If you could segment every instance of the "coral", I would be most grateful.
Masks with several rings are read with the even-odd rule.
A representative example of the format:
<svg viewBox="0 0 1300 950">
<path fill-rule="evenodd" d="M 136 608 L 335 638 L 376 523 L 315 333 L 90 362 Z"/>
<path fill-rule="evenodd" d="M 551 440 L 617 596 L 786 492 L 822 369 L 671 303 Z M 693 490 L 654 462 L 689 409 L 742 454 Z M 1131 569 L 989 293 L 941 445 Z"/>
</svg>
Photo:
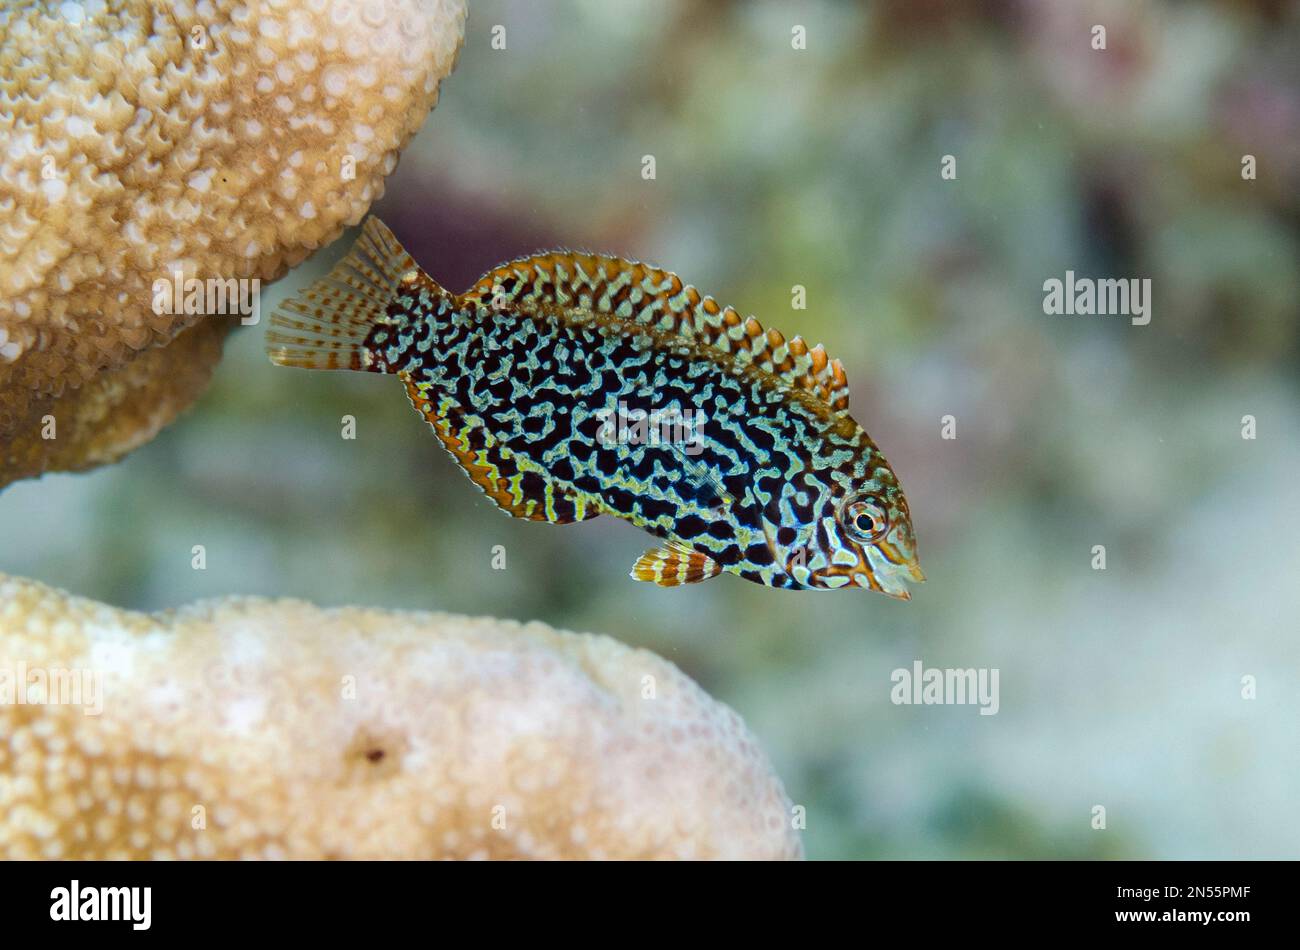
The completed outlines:
<svg viewBox="0 0 1300 950">
<path fill-rule="evenodd" d="M 438 99 L 439 81 L 451 71 L 464 33 L 464 0 L 178 0 L 88 0 L 82 3 L 21 2 L 0 7 L 0 294 L 0 485 L 42 469 L 82 467 L 112 458 L 147 440 L 203 387 L 170 387 L 171 403 L 147 406 L 113 402 L 126 391 L 147 394 L 159 385 L 90 384 L 204 319 L 233 325 L 235 317 L 156 311 L 157 281 L 273 280 L 363 217 L 404 147 Z M 115 431 L 110 439 L 89 426 L 70 425 L 59 446 L 32 434 L 45 414 L 101 417 Z M 182 350 L 139 376 L 153 376 L 166 366 L 193 377 Z"/>
<path fill-rule="evenodd" d="M 715 702 L 670 662 L 602 636 L 566 633 L 535 623 L 353 608 L 325 609 L 290 600 L 227 599 L 151 616 L 123 611 L 0 574 L 0 857 L 525 858 L 797 858 L 803 852 L 780 781 L 736 713 Z M 29 685 L 22 704 L 15 689 L 19 680 Z"/>
<path fill-rule="evenodd" d="M 134 359 L 101 372 L 80 388 L 29 405 L 26 419 L 0 447 L 0 484 L 54 470 L 76 470 L 107 464 L 153 438 L 204 390 L 222 353 L 222 344 L 232 325 L 223 321 L 206 321 L 182 331 L 166 348 L 149 348 Z"/>
</svg>

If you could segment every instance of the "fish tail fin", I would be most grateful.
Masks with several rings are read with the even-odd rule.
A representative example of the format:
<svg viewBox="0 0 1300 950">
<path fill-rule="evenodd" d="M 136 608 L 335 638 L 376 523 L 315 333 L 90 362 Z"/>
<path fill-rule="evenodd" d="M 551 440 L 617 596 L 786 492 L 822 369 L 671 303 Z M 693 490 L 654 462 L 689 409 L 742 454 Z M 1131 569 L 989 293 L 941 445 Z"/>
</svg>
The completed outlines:
<svg viewBox="0 0 1300 950">
<path fill-rule="evenodd" d="M 323 277 L 280 305 L 272 315 L 266 339 L 268 358 L 278 365 L 327 370 L 364 370 L 389 373 L 390 369 L 366 343 L 375 325 L 392 322 L 389 310 L 403 283 L 420 279 L 437 288 L 379 218 L 370 216 L 348 253 Z"/>
</svg>

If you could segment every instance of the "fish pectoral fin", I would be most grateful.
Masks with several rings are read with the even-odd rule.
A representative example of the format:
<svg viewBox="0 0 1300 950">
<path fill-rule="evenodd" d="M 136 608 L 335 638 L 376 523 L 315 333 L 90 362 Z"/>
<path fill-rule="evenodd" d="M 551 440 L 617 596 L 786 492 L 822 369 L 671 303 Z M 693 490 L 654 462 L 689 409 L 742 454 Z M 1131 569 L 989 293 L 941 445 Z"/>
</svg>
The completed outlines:
<svg viewBox="0 0 1300 950">
<path fill-rule="evenodd" d="M 443 398 L 435 405 L 436 394 L 408 379 L 406 386 L 413 405 L 428 421 L 446 450 L 490 500 L 510 516 L 522 519 L 560 524 L 568 524 L 592 518 L 601 513 L 602 507 L 595 500 L 575 494 L 557 484 L 537 466 L 514 454 L 490 433 L 478 417 L 465 412 L 449 399 Z"/>
<path fill-rule="evenodd" d="M 722 573 L 722 567 L 707 555 L 674 541 L 669 541 L 662 547 L 646 551 L 636 562 L 630 576 L 636 580 L 668 587 L 700 582 Z"/>
<path fill-rule="evenodd" d="M 699 462 L 686 452 L 683 446 L 675 442 L 669 442 L 668 447 L 677 459 L 683 470 L 683 477 L 677 486 L 677 491 L 683 501 L 693 502 L 701 508 L 710 510 L 717 514 L 724 512 L 734 503 L 735 499 L 728 491 L 719 474 L 711 470 L 706 463 Z"/>
</svg>

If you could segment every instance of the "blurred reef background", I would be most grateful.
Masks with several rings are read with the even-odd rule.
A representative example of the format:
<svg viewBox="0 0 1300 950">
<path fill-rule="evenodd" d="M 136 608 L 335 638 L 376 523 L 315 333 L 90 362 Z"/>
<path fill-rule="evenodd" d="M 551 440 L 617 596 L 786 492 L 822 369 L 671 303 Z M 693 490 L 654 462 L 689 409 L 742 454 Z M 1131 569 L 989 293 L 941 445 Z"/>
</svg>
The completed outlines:
<svg viewBox="0 0 1300 950">
<path fill-rule="evenodd" d="M 908 605 L 866 593 L 788 594 L 725 577 L 676 591 L 635 584 L 626 574 L 649 538 L 614 518 L 557 528 L 506 519 L 463 477 L 391 378 L 276 369 L 263 356 L 264 325 L 234 333 L 210 389 L 187 415 L 115 467 L 18 483 L 0 493 L 0 568 L 131 609 L 157 609 L 228 593 L 298 596 L 318 602 L 490 614 L 609 634 L 667 657 L 746 719 L 806 816 L 809 858 L 1296 858 L 1300 848 L 1300 352 L 1300 6 L 1290 3 L 729 3 L 473 2 L 459 64 L 375 208 L 436 280 L 460 291 L 492 264 L 546 247 L 583 247 L 656 262 L 767 325 L 820 342 L 847 367 L 855 416 L 882 447 L 906 488 L 928 579 Z M 1153 320 L 1043 314 L 1043 282 L 1066 273 L 1153 280 Z M 999 668 L 1002 708 L 892 705 L 890 673 L 920 658 L 927 666 Z M 345 252 L 345 237 L 264 293 L 263 315 Z M 1092 25 L 1107 26 L 1107 50 L 1090 48 Z M 957 180 L 940 179 L 941 158 L 956 157 Z M 807 310 L 792 310 L 792 286 L 807 288 Z M 343 415 L 356 417 L 356 440 L 340 438 Z M 1106 806 L 1107 830 L 1091 828 L 1093 806 Z M 1242 676 L 1257 678 L 1258 698 L 1242 699 Z M 205 546 L 206 571 L 191 569 L 193 545 Z M 807 49 L 792 49 L 793 25 L 807 28 Z M 1096 544 L 1106 545 L 1107 570 L 1091 569 Z M 957 439 L 941 439 L 943 416 L 955 416 Z M 1256 156 L 1257 179 L 1242 180 L 1245 154 Z M 1257 419 L 1257 439 L 1242 439 L 1244 415 Z M 655 156 L 656 179 L 641 178 L 644 155 Z M 506 50 L 491 48 L 495 25 L 505 26 Z M 506 570 L 492 569 L 494 546 L 506 550 Z"/>
</svg>

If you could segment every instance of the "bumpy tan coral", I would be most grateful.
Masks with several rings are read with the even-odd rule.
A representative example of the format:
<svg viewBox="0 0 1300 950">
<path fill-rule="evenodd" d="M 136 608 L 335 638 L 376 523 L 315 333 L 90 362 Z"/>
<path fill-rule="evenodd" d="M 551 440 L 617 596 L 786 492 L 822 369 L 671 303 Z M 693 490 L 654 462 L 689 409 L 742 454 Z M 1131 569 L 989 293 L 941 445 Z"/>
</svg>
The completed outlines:
<svg viewBox="0 0 1300 950">
<path fill-rule="evenodd" d="M 225 322 L 205 321 L 182 331 L 166 348 L 150 348 L 124 364 L 101 372 L 79 388 L 49 400 L 40 400 L 29 406 L 26 423 L 17 426 L 4 448 L 4 457 L 0 461 L 0 484 L 54 470 L 76 470 L 111 462 L 151 439 L 193 401 L 206 387 L 221 356 L 223 342 L 231 326 Z"/>
<path fill-rule="evenodd" d="M 348 608 L 324 610 L 296 601 L 227 600 L 153 616 L 121 611 L 0 574 L 0 857 L 522 858 L 798 857 L 802 849 L 781 784 L 742 721 L 665 660 L 606 638 L 488 619 Z M 26 705 L 12 691 L 18 677 L 28 684 Z"/>
<path fill-rule="evenodd" d="M 154 312 L 156 280 L 274 279 L 364 215 L 404 146 L 437 100 L 439 81 L 450 72 L 463 35 L 465 0 L 87 0 L 0 4 L 0 484 L 11 480 L 8 443 L 27 437 L 44 414 L 82 410 L 81 400 L 56 397 L 172 339 L 195 321 L 234 318 Z M 49 448 L 50 459 L 63 468 L 93 463 L 68 444 Z M 120 451 L 153 435 L 156 417 L 137 439 L 113 439 Z"/>
</svg>

